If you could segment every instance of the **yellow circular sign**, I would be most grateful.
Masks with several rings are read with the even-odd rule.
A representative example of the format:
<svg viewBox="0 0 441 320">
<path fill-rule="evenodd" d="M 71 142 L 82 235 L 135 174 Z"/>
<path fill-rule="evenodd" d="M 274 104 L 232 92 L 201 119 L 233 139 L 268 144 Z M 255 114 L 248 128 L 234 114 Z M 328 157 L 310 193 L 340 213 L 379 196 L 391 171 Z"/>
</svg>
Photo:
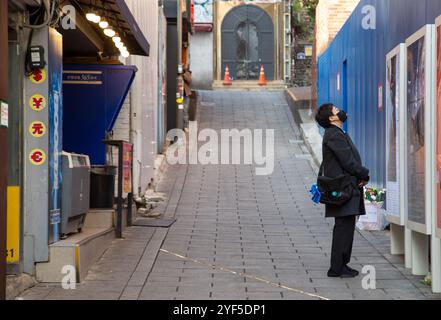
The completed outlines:
<svg viewBox="0 0 441 320">
<path fill-rule="evenodd" d="M 45 135 L 46 131 L 46 126 L 43 122 L 37 121 L 35 121 L 31 123 L 29 127 L 29 133 L 34 137 L 39 138 Z"/>
<path fill-rule="evenodd" d="M 35 69 L 29 77 L 30 80 L 35 84 L 40 84 L 45 82 L 46 78 L 46 73 L 45 69 Z"/>
<path fill-rule="evenodd" d="M 29 101 L 29 105 L 32 110 L 37 111 L 41 111 L 45 109 L 47 105 L 47 103 L 46 98 L 42 95 L 38 94 L 34 94 L 36 95 L 31 96 Z"/>
<path fill-rule="evenodd" d="M 182 98 L 177 98 L 176 101 L 178 104 L 182 104 L 184 101 L 184 99 Z"/>
<path fill-rule="evenodd" d="M 46 155 L 44 151 L 40 149 L 35 149 L 31 151 L 29 155 L 29 161 L 34 165 L 39 166 L 45 163 L 46 159 Z"/>
</svg>

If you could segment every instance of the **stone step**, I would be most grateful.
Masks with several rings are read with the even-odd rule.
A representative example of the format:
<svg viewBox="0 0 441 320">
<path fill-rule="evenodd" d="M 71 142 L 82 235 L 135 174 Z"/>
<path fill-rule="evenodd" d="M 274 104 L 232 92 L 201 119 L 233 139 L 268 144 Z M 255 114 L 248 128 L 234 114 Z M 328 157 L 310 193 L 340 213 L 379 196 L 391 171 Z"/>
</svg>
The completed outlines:
<svg viewBox="0 0 441 320">
<path fill-rule="evenodd" d="M 109 210 L 103 209 L 93 209 L 91 210 L 90 210 L 86 217 L 84 225 L 85 228 L 113 228 L 115 225 L 115 211 L 110 209 Z"/>
<path fill-rule="evenodd" d="M 236 81 L 232 81 L 232 85 L 228 86 L 223 85 L 223 81 L 219 80 L 215 80 L 213 83 L 213 90 L 270 90 L 283 90 L 287 88 L 286 84 L 282 80 L 268 81 L 266 86 L 259 86 L 257 81 L 246 81 L 240 80 Z"/>
<path fill-rule="evenodd" d="M 36 275 L 37 281 L 45 283 L 60 283 L 66 275 L 61 272 L 65 266 L 70 266 L 75 270 L 77 282 L 81 282 L 86 276 L 88 271 L 93 265 L 103 254 L 115 238 L 115 233 L 114 228 L 84 228 L 81 233 L 74 234 L 65 239 L 53 244 L 49 246 L 49 251 L 50 261 L 43 263 L 37 263 L 36 268 Z"/>
<path fill-rule="evenodd" d="M 81 282 L 86 276 L 88 271 L 110 245 L 115 238 L 116 214 L 116 210 L 108 209 L 91 209 L 87 215 L 85 221 L 84 226 L 81 233 L 70 234 L 67 239 L 62 240 L 49 246 L 49 262 L 37 263 L 36 268 L 36 277 L 38 282 L 49 283 L 60 283 L 65 275 L 61 272 L 63 267 L 67 265 L 75 267 L 76 272 L 77 282 Z M 122 223 L 123 232 L 127 227 L 127 208 L 123 208 Z M 132 210 L 136 209 L 134 204 Z"/>
</svg>

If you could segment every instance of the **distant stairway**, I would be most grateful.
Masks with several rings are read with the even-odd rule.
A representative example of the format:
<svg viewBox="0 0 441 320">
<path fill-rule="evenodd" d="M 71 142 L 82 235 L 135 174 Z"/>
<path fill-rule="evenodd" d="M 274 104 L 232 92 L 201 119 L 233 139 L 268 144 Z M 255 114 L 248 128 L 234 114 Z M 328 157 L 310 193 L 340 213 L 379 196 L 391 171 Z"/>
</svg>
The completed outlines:
<svg viewBox="0 0 441 320">
<path fill-rule="evenodd" d="M 246 80 L 242 80 L 232 81 L 232 85 L 227 86 L 223 85 L 223 80 L 215 80 L 213 83 L 213 90 L 235 90 L 240 91 L 249 90 L 247 91 L 263 90 L 274 91 L 283 90 L 287 88 L 286 84 L 283 80 L 267 81 L 267 86 L 258 86 L 258 80 L 252 80 L 254 81 Z"/>
</svg>

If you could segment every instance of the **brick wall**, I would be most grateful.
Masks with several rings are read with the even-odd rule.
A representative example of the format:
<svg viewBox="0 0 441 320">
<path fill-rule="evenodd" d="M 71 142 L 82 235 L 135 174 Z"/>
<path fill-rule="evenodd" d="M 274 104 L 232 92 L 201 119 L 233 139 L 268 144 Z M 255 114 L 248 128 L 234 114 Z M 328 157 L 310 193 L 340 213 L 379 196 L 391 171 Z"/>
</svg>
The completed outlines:
<svg viewBox="0 0 441 320">
<path fill-rule="evenodd" d="M 316 37 L 315 37 L 317 49 L 317 54 L 318 56 L 327 48 L 329 43 L 333 40 L 360 1 L 358 0 L 321 0 L 317 6 L 316 15 Z"/>
<path fill-rule="evenodd" d="M 316 10 L 316 15 L 315 36 L 312 78 L 313 85 L 312 88 L 312 106 L 316 108 L 317 100 L 317 59 L 326 49 L 335 37 L 354 10 L 360 1 L 361 0 L 320 0 Z"/>
<path fill-rule="evenodd" d="M 131 106 L 130 91 L 125 101 L 124 102 L 116 121 L 113 130 L 113 135 L 112 140 L 118 140 L 131 141 L 130 137 L 131 127 L 130 128 L 131 122 L 130 118 L 131 116 Z M 116 166 L 118 165 L 118 150 L 115 146 L 112 149 L 112 157 L 108 162 Z M 117 191 L 118 181 L 118 174 L 115 177 L 115 195 L 117 194 L 118 190 Z"/>
<path fill-rule="evenodd" d="M 125 101 L 124 102 L 120 112 L 115 123 L 113 131 L 113 139 L 116 140 L 121 140 L 130 141 L 130 121 L 131 113 L 130 115 L 131 110 L 130 105 L 130 91 Z"/>
</svg>

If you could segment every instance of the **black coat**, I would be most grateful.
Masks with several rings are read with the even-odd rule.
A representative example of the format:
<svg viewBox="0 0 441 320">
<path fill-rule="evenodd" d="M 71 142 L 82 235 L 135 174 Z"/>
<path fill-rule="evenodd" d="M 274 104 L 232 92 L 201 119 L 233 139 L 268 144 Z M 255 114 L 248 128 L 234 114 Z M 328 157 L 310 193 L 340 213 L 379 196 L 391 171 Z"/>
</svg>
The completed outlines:
<svg viewBox="0 0 441 320">
<path fill-rule="evenodd" d="M 349 136 L 343 130 L 333 124 L 330 128 L 326 129 L 323 140 L 323 156 L 324 176 L 334 178 L 344 174 L 348 174 L 357 178 L 358 181 L 369 181 L 369 170 L 363 166 L 359 152 Z M 352 198 L 342 206 L 326 205 L 326 218 L 337 217 L 343 217 L 357 215 L 366 215 L 364 200 L 363 188 L 358 188 L 354 190 Z"/>
</svg>

